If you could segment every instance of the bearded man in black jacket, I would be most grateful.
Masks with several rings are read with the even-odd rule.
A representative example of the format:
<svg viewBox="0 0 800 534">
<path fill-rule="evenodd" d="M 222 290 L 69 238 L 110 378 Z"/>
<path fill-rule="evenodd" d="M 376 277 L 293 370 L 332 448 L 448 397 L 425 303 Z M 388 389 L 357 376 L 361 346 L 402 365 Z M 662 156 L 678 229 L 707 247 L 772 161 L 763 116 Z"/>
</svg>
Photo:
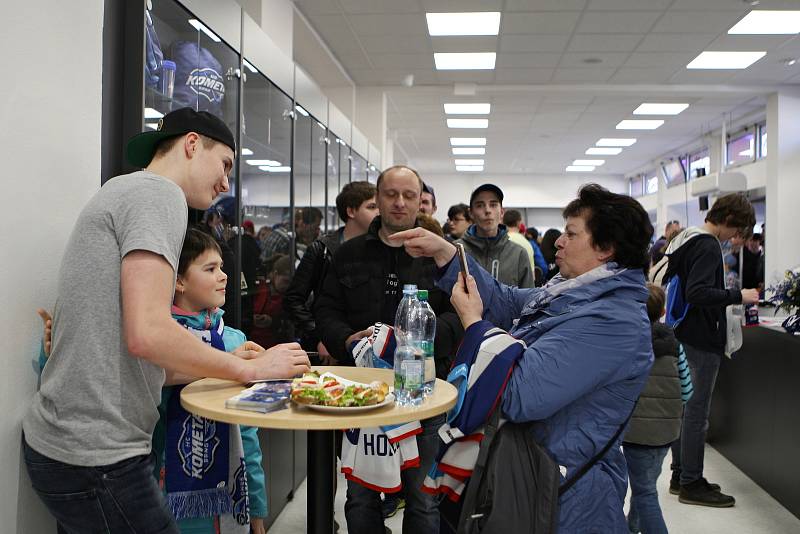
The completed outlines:
<svg viewBox="0 0 800 534">
<path fill-rule="evenodd" d="M 454 355 L 463 336 L 463 329 L 447 295 L 435 286 L 436 265 L 432 258 L 411 258 L 400 243 L 391 243 L 386 236 L 415 227 L 423 184 L 417 172 L 407 166 L 393 166 L 382 172 L 377 181 L 377 201 L 380 214 L 371 224 L 367 233 L 343 243 L 336 252 L 314 309 L 315 320 L 323 342 L 330 352 L 340 363 L 353 365 L 353 358 L 350 352 L 353 343 L 370 334 L 370 327 L 376 322 L 393 324 L 404 284 L 414 284 L 429 291 L 429 302 L 437 316 L 434 350 L 437 378 L 446 378 Z M 423 432 L 416 436 L 421 466 L 404 470 L 401 474 L 406 496 L 406 506 L 404 514 L 404 532 L 439 533 L 439 516 L 435 498 L 421 491 L 422 482 L 432 463 L 438 448 L 438 429 L 444 421 L 443 415 L 422 421 Z M 345 511 L 349 532 L 384 532 L 379 493 L 349 481 Z"/>
<path fill-rule="evenodd" d="M 373 219 L 379 214 L 375 198 L 376 190 L 375 185 L 366 181 L 355 181 L 346 184 L 336 198 L 337 213 L 344 224 L 341 228 L 327 233 L 309 245 L 299 264 L 289 287 L 283 298 L 283 306 L 286 313 L 293 321 L 304 350 L 317 352 L 319 357 L 311 357 L 312 364 L 333 365 L 337 363 L 320 339 L 312 312 L 313 304 L 319 294 L 334 253 L 342 243 L 365 233 Z"/>
</svg>

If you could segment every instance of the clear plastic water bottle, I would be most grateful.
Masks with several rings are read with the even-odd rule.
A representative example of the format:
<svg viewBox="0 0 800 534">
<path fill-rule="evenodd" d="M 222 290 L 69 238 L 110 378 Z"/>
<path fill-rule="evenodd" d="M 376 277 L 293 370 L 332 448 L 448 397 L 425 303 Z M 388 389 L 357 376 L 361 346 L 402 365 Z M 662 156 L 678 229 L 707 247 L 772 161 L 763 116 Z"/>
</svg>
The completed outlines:
<svg viewBox="0 0 800 534">
<path fill-rule="evenodd" d="M 428 301 L 428 290 L 419 290 L 417 294 L 418 298 L 418 305 L 416 311 L 417 316 L 415 322 L 415 326 L 418 332 L 414 337 L 422 354 L 424 362 L 423 393 L 425 397 L 432 394 L 434 388 L 436 376 L 436 372 L 434 356 L 434 344 L 436 324 L 436 316 Z"/>
<path fill-rule="evenodd" d="M 403 292 L 403 298 L 398 306 L 395 320 L 394 329 L 397 345 L 394 357 L 395 394 L 397 403 L 402 406 L 413 406 L 421 404 L 423 398 L 422 387 L 424 376 L 424 360 L 418 346 L 417 337 L 418 328 L 417 321 L 419 303 L 417 297 L 417 285 L 404 285 Z"/>
</svg>

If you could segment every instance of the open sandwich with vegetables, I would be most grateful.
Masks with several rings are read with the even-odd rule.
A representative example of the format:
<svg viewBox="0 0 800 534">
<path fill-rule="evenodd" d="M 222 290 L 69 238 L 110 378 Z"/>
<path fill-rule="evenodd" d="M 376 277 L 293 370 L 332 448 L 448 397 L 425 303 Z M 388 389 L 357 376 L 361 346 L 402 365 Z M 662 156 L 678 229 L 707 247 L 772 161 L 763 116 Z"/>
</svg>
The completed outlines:
<svg viewBox="0 0 800 534">
<path fill-rule="evenodd" d="M 389 391 L 389 387 L 385 382 L 375 381 L 369 384 L 358 384 L 344 385 L 335 376 L 327 375 L 320 376 L 317 372 L 311 371 L 298 378 L 294 379 L 291 392 L 291 400 L 297 404 L 308 405 L 317 405 L 337 407 L 358 407 L 375 405 L 383 402 Z"/>
</svg>

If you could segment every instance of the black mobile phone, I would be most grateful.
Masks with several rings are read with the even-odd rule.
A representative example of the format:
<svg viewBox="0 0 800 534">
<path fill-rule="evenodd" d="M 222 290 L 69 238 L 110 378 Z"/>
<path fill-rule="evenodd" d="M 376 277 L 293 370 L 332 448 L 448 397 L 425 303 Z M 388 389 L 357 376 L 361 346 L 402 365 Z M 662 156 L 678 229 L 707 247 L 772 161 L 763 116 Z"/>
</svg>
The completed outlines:
<svg viewBox="0 0 800 534">
<path fill-rule="evenodd" d="M 469 276 L 469 272 L 465 249 L 463 243 L 457 243 L 455 244 L 460 265 L 460 269 L 464 276 L 464 289 L 468 294 L 467 283 L 467 277 Z"/>
</svg>

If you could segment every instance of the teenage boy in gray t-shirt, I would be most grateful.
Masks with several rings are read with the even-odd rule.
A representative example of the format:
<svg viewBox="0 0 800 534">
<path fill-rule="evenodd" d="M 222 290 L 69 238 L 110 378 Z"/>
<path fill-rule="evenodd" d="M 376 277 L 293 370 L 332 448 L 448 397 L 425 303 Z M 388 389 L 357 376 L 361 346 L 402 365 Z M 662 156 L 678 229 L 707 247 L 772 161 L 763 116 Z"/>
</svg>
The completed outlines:
<svg viewBox="0 0 800 534">
<path fill-rule="evenodd" d="M 236 154 L 233 135 L 223 122 L 211 114 L 184 108 L 164 116 L 158 130 L 139 134 L 128 143 L 128 160 L 145 170 L 113 178 L 98 191 L 81 212 L 66 247 L 59 274 L 58 295 L 54 311 L 52 353 L 43 371 L 41 385 L 23 422 L 24 456 L 33 487 L 57 520 L 62 532 L 179 532 L 167 508 L 152 472 L 151 443 L 164 381 L 180 375 L 218 377 L 245 382 L 261 378 L 288 378 L 308 369 L 308 357 L 295 342 L 264 350 L 254 344 L 245 344 L 236 355 L 213 349 L 176 323 L 170 315 L 179 256 L 187 224 L 187 206 L 206 210 L 219 193 L 228 191 L 228 178 Z"/>
</svg>

